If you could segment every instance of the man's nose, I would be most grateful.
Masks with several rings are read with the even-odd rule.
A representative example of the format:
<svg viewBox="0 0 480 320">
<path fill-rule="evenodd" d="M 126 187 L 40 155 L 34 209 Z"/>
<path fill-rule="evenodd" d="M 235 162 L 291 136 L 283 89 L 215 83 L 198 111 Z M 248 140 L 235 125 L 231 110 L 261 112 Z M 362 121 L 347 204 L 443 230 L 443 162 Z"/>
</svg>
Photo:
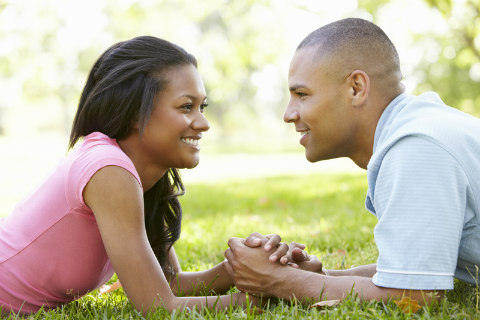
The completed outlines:
<svg viewBox="0 0 480 320">
<path fill-rule="evenodd" d="M 292 101 L 293 100 L 290 100 L 284 113 L 284 122 L 289 123 L 297 121 L 299 118 L 298 108 L 295 105 Z"/>
</svg>

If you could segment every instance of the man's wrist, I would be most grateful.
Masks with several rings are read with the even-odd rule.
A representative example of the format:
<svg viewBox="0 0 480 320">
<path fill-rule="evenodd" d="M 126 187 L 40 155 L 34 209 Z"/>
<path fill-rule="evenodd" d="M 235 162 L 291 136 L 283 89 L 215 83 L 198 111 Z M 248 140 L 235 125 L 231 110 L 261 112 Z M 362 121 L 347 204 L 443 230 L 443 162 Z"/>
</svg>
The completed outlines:
<svg viewBox="0 0 480 320">
<path fill-rule="evenodd" d="M 290 267 L 286 265 L 282 265 L 276 270 L 271 274 L 275 275 L 271 277 L 272 281 L 267 287 L 266 285 L 265 291 L 268 295 L 278 297 L 282 299 L 292 299 L 292 289 L 297 286 L 298 282 L 297 281 L 301 276 L 301 274 L 308 273 L 310 272 L 297 268 Z"/>
</svg>

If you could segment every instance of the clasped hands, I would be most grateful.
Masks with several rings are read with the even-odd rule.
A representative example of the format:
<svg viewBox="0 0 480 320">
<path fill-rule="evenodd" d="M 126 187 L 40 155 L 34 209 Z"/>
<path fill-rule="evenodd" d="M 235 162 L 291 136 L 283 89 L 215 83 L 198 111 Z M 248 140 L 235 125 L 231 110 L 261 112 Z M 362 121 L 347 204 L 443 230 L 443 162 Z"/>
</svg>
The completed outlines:
<svg viewBox="0 0 480 320">
<path fill-rule="evenodd" d="M 323 273 L 322 268 L 322 263 L 318 260 L 316 256 L 307 254 L 305 250 L 305 245 L 293 242 L 289 246 L 281 241 L 281 236 L 274 234 L 266 235 L 262 235 L 258 233 L 252 233 L 247 239 L 235 238 L 231 238 L 228 242 L 229 247 L 225 252 L 226 261 L 224 263 L 225 268 L 233 280 L 238 289 L 255 295 L 267 297 L 276 296 L 276 287 L 281 286 L 282 276 L 288 276 L 285 268 L 295 268 L 312 272 Z"/>
</svg>

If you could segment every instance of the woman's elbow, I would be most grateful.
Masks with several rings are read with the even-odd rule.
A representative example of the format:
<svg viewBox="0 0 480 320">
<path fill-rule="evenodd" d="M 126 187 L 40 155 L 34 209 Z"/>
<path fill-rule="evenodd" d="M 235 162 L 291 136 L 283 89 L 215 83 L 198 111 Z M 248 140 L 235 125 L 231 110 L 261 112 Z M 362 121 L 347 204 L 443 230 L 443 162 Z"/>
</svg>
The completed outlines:
<svg viewBox="0 0 480 320">
<path fill-rule="evenodd" d="M 182 301 L 182 299 L 172 294 L 170 297 L 166 298 L 159 297 L 155 299 L 152 303 L 148 304 L 140 302 L 136 303 L 130 299 L 132 306 L 144 316 L 148 318 L 148 317 L 159 308 L 164 309 L 171 313 L 175 310 L 183 310 L 185 307 L 185 301 Z"/>
</svg>

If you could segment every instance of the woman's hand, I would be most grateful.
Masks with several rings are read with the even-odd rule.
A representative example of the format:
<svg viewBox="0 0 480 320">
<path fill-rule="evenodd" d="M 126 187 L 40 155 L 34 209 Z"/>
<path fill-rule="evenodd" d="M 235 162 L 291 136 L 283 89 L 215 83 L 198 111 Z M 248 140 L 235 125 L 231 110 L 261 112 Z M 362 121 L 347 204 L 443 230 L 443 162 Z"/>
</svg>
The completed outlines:
<svg viewBox="0 0 480 320">
<path fill-rule="evenodd" d="M 289 246 L 281 241 L 281 237 L 277 234 L 273 234 L 263 235 L 259 233 L 255 232 L 241 242 L 250 248 L 254 248 L 262 246 L 266 252 L 271 252 L 269 257 L 269 261 L 273 263 L 279 261 L 282 257 L 286 256 L 289 250 Z"/>
<path fill-rule="evenodd" d="M 100 295 L 112 292 L 122 288 L 122 286 L 119 280 L 117 280 L 117 281 L 111 284 L 106 284 L 102 285 L 99 289 L 99 293 Z"/>
<path fill-rule="evenodd" d="M 322 264 L 319 260 L 315 255 L 310 255 L 304 250 L 306 245 L 292 242 L 289 247 L 287 254 L 280 259 L 280 263 L 285 264 L 289 264 L 290 266 L 299 268 L 303 270 L 319 273 L 326 275 L 326 271 L 322 269 Z"/>
</svg>

